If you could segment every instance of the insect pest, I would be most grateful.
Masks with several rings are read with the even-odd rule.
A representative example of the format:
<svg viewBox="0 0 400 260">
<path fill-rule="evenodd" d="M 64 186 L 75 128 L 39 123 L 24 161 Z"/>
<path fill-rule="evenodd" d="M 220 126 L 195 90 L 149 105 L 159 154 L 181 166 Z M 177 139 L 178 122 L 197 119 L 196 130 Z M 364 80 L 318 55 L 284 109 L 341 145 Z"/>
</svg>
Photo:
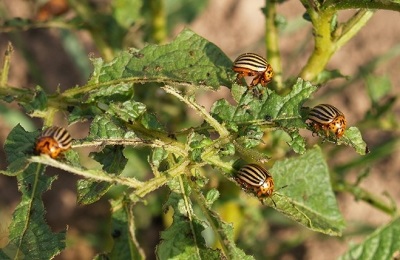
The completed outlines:
<svg viewBox="0 0 400 260">
<path fill-rule="evenodd" d="M 235 177 L 235 179 L 240 185 L 243 189 L 254 192 L 260 200 L 266 197 L 271 197 L 274 191 L 274 182 L 272 177 L 268 171 L 263 167 L 257 164 L 247 164 L 240 169 Z"/>
<path fill-rule="evenodd" d="M 55 159 L 63 152 L 69 149 L 72 143 L 72 139 L 70 135 L 66 129 L 61 127 L 53 126 L 44 130 L 38 138 L 35 145 L 35 154 L 48 154 L 51 158 Z"/>
<path fill-rule="evenodd" d="M 314 133 L 318 133 L 322 132 L 327 138 L 333 134 L 337 139 L 341 138 L 344 134 L 346 129 L 346 120 L 344 114 L 340 110 L 333 106 L 328 104 L 320 104 L 311 109 L 308 116 L 308 124 L 312 129 Z"/>
<path fill-rule="evenodd" d="M 260 84 L 264 87 L 271 81 L 273 76 L 274 76 L 274 72 L 272 66 L 264 58 L 257 54 L 253 53 L 244 53 L 237 57 L 233 64 L 233 70 L 237 73 L 237 82 L 246 76 L 250 77 L 254 77 L 249 85 L 249 89 L 251 89 L 258 84 Z"/>
</svg>

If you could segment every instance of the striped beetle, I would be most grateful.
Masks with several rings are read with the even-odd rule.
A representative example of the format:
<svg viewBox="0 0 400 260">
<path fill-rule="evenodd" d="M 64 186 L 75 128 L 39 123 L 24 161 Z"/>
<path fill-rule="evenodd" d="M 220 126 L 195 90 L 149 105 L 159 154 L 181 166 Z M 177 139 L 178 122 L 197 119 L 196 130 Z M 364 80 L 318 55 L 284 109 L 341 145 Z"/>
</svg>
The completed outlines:
<svg viewBox="0 0 400 260">
<path fill-rule="evenodd" d="M 251 89 L 255 86 L 260 83 L 264 87 L 271 81 L 273 76 L 274 76 L 274 72 L 271 65 L 262 57 L 257 54 L 253 53 L 244 53 L 237 57 L 233 64 L 233 71 L 238 73 L 236 81 L 238 82 L 245 76 L 255 76 L 250 84 L 249 89 Z"/>
<path fill-rule="evenodd" d="M 235 179 L 240 185 L 244 190 L 251 190 L 256 193 L 257 197 L 261 200 L 264 197 L 269 197 L 273 194 L 274 190 L 274 182 L 272 177 L 268 171 L 263 167 L 257 164 L 247 164 L 240 169 L 237 174 Z"/>
<path fill-rule="evenodd" d="M 44 130 L 38 138 L 35 145 L 35 154 L 46 154 L 50 156 L 50 157 L 54 159 L 58 157 L 60 153 L 64 152 L 70 148 L 72 143 L 72 139 L 70 135 L 66 129 L 61 127 L 53 126 Z"/>
<path fill-rule="evenodd" d="M 313 129 L 313 133 L 318 133 L 322 130 L 325 134 L 328 138 L 331 134 L 335 135 L 337 139 L 343 136 L 345 132 L 346 126 L 346 120 L 344 114 L 334 106 L 327 104 L 321 104 L 312 108 L 308 116 L 308 125 Z"/>
</svg>

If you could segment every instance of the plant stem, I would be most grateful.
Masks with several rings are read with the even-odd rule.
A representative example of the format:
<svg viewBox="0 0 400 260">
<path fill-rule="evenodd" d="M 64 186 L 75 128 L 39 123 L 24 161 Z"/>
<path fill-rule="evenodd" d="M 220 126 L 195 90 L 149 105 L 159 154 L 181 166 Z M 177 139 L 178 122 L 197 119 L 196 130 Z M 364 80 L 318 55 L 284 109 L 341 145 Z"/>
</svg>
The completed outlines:
<svg viewBox="0 0 400 260">
<path fill-rule="evenodd" d="M 379 1 L 373 0 L 375 1 L 355 0 L 327 0 L 323 3 L 323 7 L 326 9 L 344 10 L 345 9 L 380 9 L 389 10 L 400 11 L 400 6 L 398 1 L 394 0 L 383 1 Z"/>
<path fill-rule="evenodd" d="M 129 187 L 135 188 L 142 187 L 143 183 L 133 178 L 129 178 L 116 176 L 113 176 L 108 173 L 104 172 L 100 170 L 89 170 L 72 166 L 56 160 L 52 159 L 48 156 L 43 155 L 41 156 L 34 156 L 29 159 L 30 163 L 31 162 L 48 165 L 69 172 L 79 175 L 90 180 L 97 181 L 103 181 L 111 183 L 116 183 L 128 186 Z"/>
<path fill-rule="evenodd" d="M 279 41 L 278 32 L 275 21 L 276 15 L 276 2 L 274 1 L 266 0 L 265 2 L 266 32 L 265 36 L 267 51 L 267 57 L 274 71 L 274 75 L 273 80 L 276 86 L 276 90 L 279 92 L 283 87 L 283 80 L 281 58 L 279 48 Z"/>
<path fill-rule="evenodd" d="M 165 172 L 159 176 L 149 180 L 145 182 L 143 186 L 139 187 L 134 193 L 138 197 L 142 198 L 148 194 L 149 193 L 157 189 L 162 186 L 170 179 L 185 173 L 186 167 L 189 165 L 190 161 L 188 160 L 184 160 L 180 163 L 179 163 L 172 168 Z"/>
<path fill-rule="evenodd" d="M 208 123 L 219 133 L 221 139 L 222 138 L 226 137 L 229 135 L 229 131 L 222 125 L 209 114 L 203 107 L 199 105 L 194 101 L 190 99 L 187 97 L 182 96 L 177 90 L 170 86 L 166 85 L 167 86 L 162 87 L 166 92 L 173 95 L 193 109 Z"/>
<path fill-rule="evenodd" d="M 341 25 L 333 31 L 331 23 L 333 18 L 337 11 L 331 8 L 332 9 L 325 9 L 318 12 L 312 9 L 308 9 L 314 29 L 315 48 L 312 54 L 300 73 L 300 77 L 306 80 L 310 81 L 316 78 L 319 73 L 322 72 L 328 62 L 334 53 L 358 33 L 360 29 L 364 26 L 373 15 L 374 11 L 366 10 L 362 10 L 358 12 L 349 20 L 344 24 Z"/>
<path fill-rule="evenodd" d="M 11 54 L 13 53 L 13 48 L 10 42 L 9 41 L 7 48 L 5 52 L 5 55 L 3 65 L 0 72 L 0 88 L 3 87 L 5 87 L 8 81 L 8 76 L 10 65 Z"/>
<path fill-rule="evenodd" d="M 335 13 L 334 11 L 322 12 L 318 13 L 314 11 L 310 11 L 310 15 L 313 25 L 315 44 L 314 50 L 312 54 L 300 73 L 300 77 L 307 81 L 313 80 L 325 67 L 331 57 L 336 50 L 332 43 L 331 36 L 331 21 Z"/>
<path fill-rule="evenodd" d="M 166 17 L 164 5 L 163 0 L 150 0 L 150 5 L 152 17 L 151 23 L 152 25 L 152 39 L 153 39 L 155 43 L 163 43 L 165 42 L 167 37 L 166 22 Z"/>
<path fill-rule="evenodd" d="M 152 140 L 145 140 L 140 138 L 128 139 L 96 139 L 91 141 L 75 142 L 73 143 L 72 148 L 83 147 L 97 147 L 107 145 L 120 145 L 138 147 L 162 148 L 166 150 L 179 156 L 187 157 L 188 155 L 183 144 L 175 141 L 173 142 L 169 142 L 165 140 L 158 140 L 154 135 Z M 145 132 L 149 133 L 150 131 Z"/>
<path fill-rule="evenodd" d="M 234 252 L 234 248 L 231 248 L 230 240 L 227 235 L 224 231 L 224 227 L 219 224 L 222 222 L 219 216 L 213 211 L 206 206 L 207 204 L 206 200 L 203 195 L 198 188 L 193 182 L 189 181 L 189 183 L 192 189 L 193 196 L 198 203 L 197 204 L 207 220 L 212 229 L 213 230 L 218 242 L 220 242 L 221 248 L 224 255 L 227 259 L 232 259 L 232 253 Z"/>
<path fill-rule="evenodd" d="M 368 21 L 373 15 L 375 11 L 367 10 L 360 10 L 348 21 L 339 28 L 338 27 L 337 31 L 341 31 L 341 35 L 336 40 L 337 49 L 341 47 L 351 39 Z"/>
<path fill-rule="evenodd" d="M 348 192 L 352 194 L 358 200 L 362 200 L 366 202 L 376 208 L 392 216 L 396 216 L 397 209 L 395 205 L 389 205 L 385 202 L 378 198 L 373 194 L 369 192 L 364 189 L 357 186 L 355 186 L 344 181 L 333 186 L 333 190 L 343 192 Z"/>
<path fill-rule="evenodd" d="M 398 137 L 394 137 L 381 144 L 375 148 L 368 154 L 357 159 L 351 161 L 345 164 L 339 165 L 334 168 L 334 170 L 338 175 L 342 175 L 347 172 L 351 169 L 362 166 L 369 165 L 372 163 L 387 157 L 391 155 L 399 148 L 400 144 L 400 138 Z"/>
</svg>

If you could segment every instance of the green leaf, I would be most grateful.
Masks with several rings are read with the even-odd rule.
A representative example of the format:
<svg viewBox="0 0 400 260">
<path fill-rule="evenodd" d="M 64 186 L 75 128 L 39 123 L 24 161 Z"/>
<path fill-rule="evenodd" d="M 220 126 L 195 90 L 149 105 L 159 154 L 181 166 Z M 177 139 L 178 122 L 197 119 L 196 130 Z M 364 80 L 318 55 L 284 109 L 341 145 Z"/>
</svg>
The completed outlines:
<svg viewBox="0 0 400 260">
<path fill-rule="evenodd" d="M 110 106 L 108 112 L 127 122 L 131 122 L 135 120 L 144 113 L 146 112 L 146 106 L 142 103 L 129 100 L 121 104 L 122 103 L 116 103 L 110 104 Z"/>
<path fill-rule="evenodd" d="M 97 101 L 103 102 L 107 104 L 111 103 L 112 104 L 111 102 L 123 101 L 127 100 L 133 96 L 134 92 L 133 84 L 131 83 L 117 83 L 119 84 L 115 84 L 97 89 L 99 90 L 91 93 L 90 94 L 89 99 L 86 101 L 89 103 Z"/>
<path fill-rule="evenodd" d="M 158 169 L 163 161 L 167 158 L 168 154 L 168 153 L 165 149 L 161 148 L 155 148 L 154 150 L 153 148 L 151 155 L 149 159 L 149 162 L 153 167 L 154 168 Z"/>
<path fill-rule="evenodd" d="M 159 122 L 157 118 L 154 114 L 146 113 L 141 117 L 140 123 L 147 129 L 151 130 L 155 130 L 160 131 L 166 133 L 165 127 Z"/>
<path fill-rule="evenodd" d="M 272 199 L 276 202 L 278 211 L 312 230 L 331 235 L 340 236 L 344 226 L 344 220 L 338 208 L 337 202 L 331 186 L 328 168 L 321 152 L 320 147 L 316 147 L 308 151 L 304 154 L 296 158 L 292 158 L 281 161 L 277 161 L 270 170 L 275 181 L 275 192 Z M 272 201 L 268 198 L 264 201 L 271 205 Z M 286 185 L 288 186 L 278 191 L 277 190 Z"/>
<path fill-rule="evenodd" d="M 39 134 L 39 131 L 33 132 L 32 133 L 26 132 L 22 126 L 18 124 L 12 129 L 7 138 L 4 145 L 4 149 L 6 153 L 8 165 L 7 170 L 7 175 L 15 175 L 23 171 L 27 167 L 29 163 L 27 159 L 33 155 L 34 147 L 37 138 Z"/>
<path fill-rule="evenodd" d="M 36 110 L 42 111 L 47 109 L 48 106 L 47 101 L 47 95 L 40 86 L 36 86 L 32 101 L 26 103 L 22 102 L 20 103 L 25 109 L 28 113 L 32 113 Z"/>
<path fill-rule="evenodd" d="M 231 105 L 225 100 L 220 100 L 213 104 L 211 110 L 211 114 L 220 122 L 233 122 L 243 129 L 252 126 L 261 126 L 279 128 L 285 131 L 291 136 L 293 140 L 289 145 L 294 145 L 295 152 L 303 153 L 305 150 L 305 143 L 302 137 L 298 133 L 298 128 L 305 128 L 306 126 L 303 120 L 300 112 L 303 104 L 317 88 L 308 82 L 298 79 L 297 83 L 293 86 L 292 91 L 285 96 L 281 96 L 269 89 L 265 89 L 264 93 L 260 99 L 254 97 L 252 93 L 245 88 L 235 84 L 232 90 L 233 97 L 239 103 L 236 105 Z M 253 138 L 251 140 L 257 140 Z"/>
<path fill-rule="evenodd" d="M 91 157 L 97 161 L 102 165 L 102 169 L 107 172 L 110 173 L 114 174 L 118 174 L 122 172 L 126 165 L 127 161 L 123 154 L 124 147 L 122 146 L 106 146 L 101 152 L 97 153 L 93 153 L 92 152 Z"/>
<path fill-rule="evenodd" d="M 172 191 L 164 207 L 173 209 L 173 223 L 169 228 L 161 233 L 161 242 L 157 247 L 156 252 L 158 259 L 220 259 L 219 252 L 206 247 L 204 239 L 201 234 L 204 230 L 203 224 L 193 213 L 193 209 L 189 198 L 190 190 L 186 182 L 180 182 L 181 177 L 177 177 L 170 181 L 168 184 Z"/>
<path fill-rule="evenodd" d="M 50 188 L 52 183 L 57 177 L 49 177 L 43 174 L 45 167 L 37 163 L 33 163 L 21 174 L 17 176 L 19 189 L 22 193 L 22 197 L 21 201 L 18 205 L 13 214 L 13 219 L 9 227 L 9 245 L 2 251 L 13 259 L 51 259 L 65 248 L 65 241 L 66 237 L 65 232 L 57 233 L 53 233 L 44 218 L 45 212 L 42 200 L 42 194 Z"/>
<path fill-rule="evenodd" d="M 89 100 L 93 101 L 99 98 L 100 92 L 106 99 L 111 91 L 116 91 L 115 86 L 121 86 L 131 88 L 134 83 L 161 82 L 172 84 L 187 84 L 206 87 L 214 89 L 218 89 L 221 85 L 230 86 L 231 82 L 230 78 L 233 77 L 232 62 L 217 46 L 213 44 L 189 30 L 185 28 L 171 43 L 164 45 L 149 45 L 145 47 L 140 51 L 132 50 L 128 52 L 123 52 L 115 59 L 111 62 L 106 64 L 96 61 L 95 68 L 95 72 L 89 82 L 94 87 Z M 99 87 L 109 89 L 104 92 L 99 91 Z M 127 95 L 124 89 L 123 95 Z"/>
<path fill-rule="evenodd" d="M 122 152 L 124 148 L 123 146 L 106 146 L 101 152 L 97 153 L 92 153 L 91 156 L 103 166 L 102 169 L 107 172 L 116 176 L 121 174 L 126 165 L 127 161 Z M 95 202 L 101 198 L 112 186 L 112 183 L 104 182 L 95 182 L 88 180 L 78 180 L 78 203 L 83 204 L 90 204 Z"/>
<path fill-rule="evenodd" d="M 120 139 L 124 137 L 125 135 L 126 130 L 124 125 L 113 117 L 106 115 L 103 114 L 95 117 L 90 127 L 90 132 L 88 138 L 89 139 Z"/>
<path fill-rule="evenodd" d="M 199 162 L 203 159 L 201 157 L 203 153 L 205 148 L 206 148 L 212 144 L 212 140 L 204 135 L 198 134 L 193 132 L 189 135 L 188 142 L 191 149 L 190 152 L 190 156 L 191 160 Z"/>
<path fill-rule="evenodd" d="M 400 252 L 400 218 L 397 218 L 388 224 L 378 229 L 373 233 L 366 238 L 363 242 L 357 245 L 351 247 L 351 249 L 338 259 L 344 260 L 359 259 L 397 259 L 393 257 Z"/>
<path fill-rule="evenodd" d="M 362 155 L 366 155 L 365 154 L 369 153 L 369 149 L 367 145 L 363 139 L 361 133 L 358 128 L 354 127 L 351 127 L 347 129 L 344 135 L 341 139 L 339 139 L 337 143 L 340 144 L 345 144 L 354 148 L 358 154 Z"/>
<path fill-rule="evenodd" d="M 292 146 L 293 151 L 297 153 L 302 154 L 306 151 L 305 142 L 303 138 L 299 133 L 298 130 L 294 130 L 296 131 L 291 132 L 290 137 L 291 135 L 292 140 L 288 142 L 288 144 L 291 148 Z"/>
<path fill-rule="evenodd" d="M 82 205 L 86 205 L 91 204 L 97 201 L 102 198 L 105 193 L 112 187 L 112 184 L 105 182 L 98 182 L 82 179 L 84 180 L 78 180 L 77 185 L 77 190 L 78 194 L 77 203 Z"/>
<path fill-rule="evenodd" d="M 75 107 L 70 107 L 69 111 L 71 111 L 68 115 L 68 123 L 71 124 L 82 121 L 86 119 L 92 120 L 96 115 L 101 114 L 104 112 L 96 106 L 73 106 Z"/>
<path fill-rule="evenodd" d="M 134 217 L 132 210 L 134 206 L 126 201 L 122 200 L 123 201 L 116 201 L 112 202 L 111 235 L 114 241 L 113 246 L 110 253 L 107 254 L 109 259 L 145 259 L 145 255 L 138 242 L 136 238 L 135 231 L 136 231 Z"/>
<path fill-rule="evenodd" d="M 205 198 L 198 188 L 194 185 L 194 195 L 198 202 L 200 208 L 203 214 L 206 218 L 210 227 L 213 230 L 218 242 L 221 244 L 222 251 L 225 255 L 224 258 L 229 259 L 243 259 L 245 260 L 254 258 L 245 254 L 241 249 L 236 246 L 234 238 L 233 224 L 224 222 L 216 212 L 211 209 L 212 201 L 216 199 L 219 194 L 215 191 L 211 190 L 207 195 L 207 198 Z"/>
<path fill-rule="evenodd" d="M 211 207 L 216 200 L 220 197 L 220 195 L 219 191 L 215 189 L 212 189 L 208 191 L 206 195 L 205 199 L 207 207 L 207 208 L 211 208 Z"/>
</svg>

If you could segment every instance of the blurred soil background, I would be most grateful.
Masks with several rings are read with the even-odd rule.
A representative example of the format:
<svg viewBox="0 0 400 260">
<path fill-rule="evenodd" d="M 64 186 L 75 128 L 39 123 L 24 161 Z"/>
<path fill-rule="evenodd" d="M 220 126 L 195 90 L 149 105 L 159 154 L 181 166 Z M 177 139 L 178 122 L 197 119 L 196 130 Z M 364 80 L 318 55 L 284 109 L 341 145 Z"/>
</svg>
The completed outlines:
<svg viewBox="0 0 400 260">
<path fill-rule="evenodd" d="M 2 61 L 9 40 L 13 44 L 15 51 L 12 58 L 9 80 L 10 85 L 25 88 L 33 88 L 38 84 L 50 93 L 84 84 L 88 78 L 77 67 L 73 59 L 65 50 L 61 41 L 62 33 L 56 29 L 34 29 L 23 32 L 0 33 L 0 53 Z M 246 52 L 255 52 L 265 56 L 265 48 L 264 37 L 265 33 L 264 18 L 261 9 L 264 5 L 264 0 L 211 0 L 200 14 L 189 24 L 180 24 L 170 25 L 173 29 L 170 40 L 186 26 L 218 46 L 233 60 L 240 54 Z M 107 218 L 109 211 L 108 202 L 104 200 L 89 206 L 76 206 L 76 182 L 78 178 L 71 174 L 48 168 L 47 173 L 59 175 L 52 189 L 44 194 L 44 202 L 47 209 L 47 220 L 55 232 L 63 231 L 68 224 L 69 235 L 80 234 L 72 250 L 67 250 L 55 259 L 91 259 L 95 253 L 88 241 L 106 236 L 103 220 Z M 377 11 L 373 17 L 357 36 L 336 53 L 329 63 L 328 69 L 339 69 L 343 75 L 353 75 L 359 72 L 360 68 L 375 58 L 383 55 L 400 43 L 400 14 L 392 11 Z M 288 20 L 288 28 L 281 34 L 280 49 L 283 60 L 283 78 L 296 77 L 306 62 L 313 48 L 311 25 L 301 18 L 304 10 L 299 1 L 291 0 L 278 6 L 278 13 Z M 346 83 L 344 78 L 332 81 L 317 92 L 314 104 L 327 102 L 339 107 L 346 116 L 349 126 L 359 121 L 371 106 L 364 80 L 356 81 L 339 92 L 334 92 L 336 88 Z M 384 198 L 383 193 L 387 192 L 400 205 L 400 148 L 397 151 L 371 167 L 370 175 L 360 185 Z M 351 239 L 331 237 L 312 233 L 304 243 L 280 258 L 285 260 L 296 259 L 335 259 L 349 248 L 349 244 L 361 241 L 354 235 Z M 390 217 L 364 202 L 358 202 L 350 194 L 340 194 L 339 199 L 339 206 L 349 226 L 367 224 L 378 226 L 389 221 Z M 7 240 L 6 227 L 10 220 L 10 216 L 21 198 L 14 178 L 0 175 L 0 246 Z M 35 18 L 32 7 L 36 4 L 25 0 L 3 0 L 0 4 L 4 17 Z M 391 93 L 399 95 L 400 73 L 400 58 L 398 56 L 379 65 L 376 75 L 388 75 L 394 87 Z M 389 132 L 372 130 L 362 133 L 371 150 L 378 144 L 389 137 Z M 89 36 L 84 30 L 75 33 L 88 56 L 100 57 Z M 342 147 L 335 157 L 327 159 L 331 167 L 358 156 L 351 148 Z M 7 136 L 13 126 L 9 118 L 0 118 L 0 143 L 2 148 Z M 223 97 L 229 98 L 229 91 L 223 87 L 211 100 L 209 93 L 198 101 L 208 108 L 217 99 Z M 162 225 L 161 221 L 155 220 L 154 229 L 148 232 L 141 238 L 156 244 Z M 84 124 L 69 127 L 73 138 L 82 138 L 89 132 Z M 6 169 L 6 164 L 4 150 L 0 148 L 0 161 L 1 169 Z M 289 230 L 278 230 L 272 235 L 283 237 L 292 235 Z M 340 14 L 339 19 L 346 19 L 353 11 L 346 11 Z M 400 118 L 400 105 L 398 101 L 395 107 L 398 121 Z M 349 172 L 348 180 L 355 180 L 357 172 Z M 34 119 L 36 129 L 41 128 L 42 122 Z M 19 109 L 16 104 L 2 104 L 1 106 L 9 106 Z M 60 124 L 65 126 L 65 119 L 60 115 Z M 310 145 L 319 140 L 310 137 Z M 147 247 L 146 251 L 155 250 Z M 94 233 L 97 237 L 89 234 Z"/>
</svg>

